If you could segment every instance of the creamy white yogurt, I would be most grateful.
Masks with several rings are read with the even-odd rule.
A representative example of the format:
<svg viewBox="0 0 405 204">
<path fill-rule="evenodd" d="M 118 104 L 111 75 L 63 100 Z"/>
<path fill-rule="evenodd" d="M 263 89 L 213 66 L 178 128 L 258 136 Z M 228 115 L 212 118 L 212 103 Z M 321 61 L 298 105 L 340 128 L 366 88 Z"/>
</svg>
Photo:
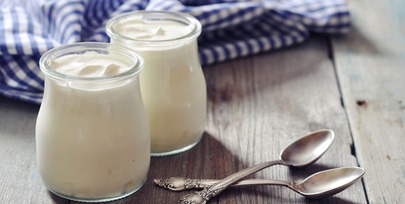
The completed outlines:
<svg viewBox="0 0 405 204">
<path fill-rule="evenodd" d="M 60 73 L 71 76 L 88 77 L 110 77 L 118 75 L 127 71 L 131 69 L 131 68 L 126 61 L 120 59 L 118 56 L 112 54 L 108 55 L 101 54 L 94 51 L 90 51 L 82 54 L 72 55 L 67 55 L 50 62 L 50 66 L 55 70 Z"/>
<path fill-rule="evenodd" d="M 140 76 L 142 97 L 147 111 L 151 127 L 151 147 L 152 155 L 167 155 L 184 151 L 194 146 L 200 139 L 205 128 L 206 112 L 206 84 L 199 60 L 196 39 L 200 33 L 201 26 L 196 19 L 178 13 L 162 12 L 134 12 L 113 18 L 107 25 L 107 32 L 110 37 L 111 43 L 124 45 L 138 52 L 144 60 L 144 69 Z"/>
<path fill-rule="evenodd" d="M 114 26 L 114 30 L 122 35 L 132 39 L 147 41 L 160 41 L 176 39 L 180 38 L 192 32 L 193 28 L 192 26 L 182 23 L 174 21 L 168 20 L 158 20 L 160 21 L 152 20 L 148 20 L 148 18 L 143 16 L 133 16 L 129 18 L 122 19 Z"/>
<path fill-rule="evenodd" d="M 115 55 L 100 54 L 95 52 L 87 52 L 83 54 L 71 54 L 48 62 L 50 68 L 66 76 L 66 79 L 45 75 L 45 89 L 44 96 L 38 116 L 36 130 L 37 160 L 40 173 L 48 189 L 62 196 L 76 200 L 87 200 L 96 201 L 113 199 L 135 191 L 142 186 L 148 171 L 150 159 L 150 146 L 149 127 L 139 89 L 139 82 L 137 76 L 123 80 L 115 80 L 110 77 L 108 83 L 102 80 L 94 80 L 96 78 L 104 78 L 122 74 L 134 67 L 123 58 L 119 58 Z M 69 78 L 70 77 L 85 77 L 80 80 Z M 93 80 L 85 80 L 87 76 Z"/>
</svg>

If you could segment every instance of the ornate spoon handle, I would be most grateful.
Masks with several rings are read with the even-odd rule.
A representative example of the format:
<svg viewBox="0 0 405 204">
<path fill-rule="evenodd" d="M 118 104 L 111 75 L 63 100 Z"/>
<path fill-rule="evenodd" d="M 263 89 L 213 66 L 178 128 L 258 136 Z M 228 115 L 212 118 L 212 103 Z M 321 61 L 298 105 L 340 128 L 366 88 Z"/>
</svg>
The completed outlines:
<svg viewBox="0 0 405 204">
<path fill-rule="evenodd" d="M 172 191 L 180 191 L 192 189 L 201 189 L 209 187 L 216 183 L 220 181 L 221 180 L 209 179 L 193 179 L 181 177 L 171 177 L 169 178 L 162 179 L 162 178 L 157 179 L 153 179 L 154 183 L 163 188 L 168 189 Z"/>
</svg>

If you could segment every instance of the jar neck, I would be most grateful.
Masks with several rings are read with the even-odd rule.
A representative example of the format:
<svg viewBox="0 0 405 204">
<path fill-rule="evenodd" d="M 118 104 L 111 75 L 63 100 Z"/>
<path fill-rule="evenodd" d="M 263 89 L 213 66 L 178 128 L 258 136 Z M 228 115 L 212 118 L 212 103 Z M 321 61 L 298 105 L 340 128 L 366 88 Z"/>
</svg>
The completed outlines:
<svg viewBox="0 0 405 204">
<path fill-rule="evenodd" d="M 189 52 L 198 54 L 198 49 L 197 40 L 196 38 L 192 39 L 186 39 L 182 41 L 170 42 L 166 42 L 152 43 L 135 41 L 122 38 L 111 38 L 111 43 L 124 45 L 134 50 L 138 53 L 141 54 L 149 52 L 149 53 L 156 52 L 154 53 L 160 52 L 165 53 L 169 55 L 172 53 L 176 54 L 177 53 L 189 53 Z"/>
<path fill-rule="evenodd" d="M 56 87 L 56 86 L 61 88 L 70 89 L 84 90 L 91 91 L 98 91 L 102 90 L 113 89 L 117 87 L 125 86 L 131 83 L 139 84 L 139 75 L 134 76 L 124 79 L 120 78 L 116 78 L 97 80 L 88 80 L 82 79 L 78 80 L 64 79 L 56 78 L 49 75 L 45 75 L 45 92 L 48 86 Z"/>
<path fill-rule="evenodd" d="M 67 83 L 63 84 L 50 78 L 45 78 L 45 88 L 42 103 L 52 107 L 63 107 L 57 110 L 70 112 L 75 111 L 80 111 L 80 114 L 86 113 L 97 114 L 109 110 L 114 103 L 118 105 L 113 107 L 122 108 L 118 106 L 124 104 L 129 100 L 140 102 L 141 100 L 140 85 L 138 77 L 136 79 L 129 81 L 106 85 L 95 84 L 89 85 L 79 84 L 75 83 L 71 84 Z"/>
</svg>

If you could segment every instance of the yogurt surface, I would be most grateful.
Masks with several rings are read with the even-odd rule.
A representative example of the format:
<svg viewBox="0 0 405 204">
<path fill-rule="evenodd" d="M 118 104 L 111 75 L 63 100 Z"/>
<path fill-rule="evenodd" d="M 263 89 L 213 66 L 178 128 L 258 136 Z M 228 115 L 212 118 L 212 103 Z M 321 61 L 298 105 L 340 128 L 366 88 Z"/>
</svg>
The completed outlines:
<svg viewBox="0 0 405 204">
<path fill-rule="evenodd" d="M 119 33 L 124 36 L 129 38 L 138 40 L 157 41 L 170 40 L 180 38 L 192 32 L 193 27 L 180 22 L 165 20 L 158 20 L 148 19 L 142 16 L 136 16 L 123 19 L 113 27 L 115 33 Z"/>
<path fill-rule="evenodd" d="M 128 63 L 113 55 L 103 55 L 94 51 L 90 51 L 82 54 L 69 55 L 63 56 L 51 61 L 50 65 L 54 70 L 58 72 L 69 76 L 90 77 L 110 77 L 115 76 L 128 71 L 132 68 Z"/>
</svg>

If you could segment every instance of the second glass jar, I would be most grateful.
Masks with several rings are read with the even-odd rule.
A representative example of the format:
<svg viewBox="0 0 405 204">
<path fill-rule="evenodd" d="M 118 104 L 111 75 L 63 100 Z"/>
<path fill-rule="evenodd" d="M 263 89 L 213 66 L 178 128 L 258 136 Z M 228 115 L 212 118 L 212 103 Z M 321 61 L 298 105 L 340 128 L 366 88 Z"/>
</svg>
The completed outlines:
<svg viewBox="0 0 405 204">
<path fill-rule="evenodd" d="M 119 15 L 111 19 L 107 24 L 107 30 L 111 43 L 123 45 L 135 50 L 144 60 L 144 69 L 140 76 L 141 92 L 148 115 L 151 128 L 151 156 L 161 156 L 179 153 L 191 149 L 200 141 L 205 127 L 207 99 L 205 80 L 199 60 L 198 53 L 197 38 L 201 32 L 201 25 L 198 20 L 191 16 L 183 13 L 162 11 L 136 11 Z"/>
</svg>

